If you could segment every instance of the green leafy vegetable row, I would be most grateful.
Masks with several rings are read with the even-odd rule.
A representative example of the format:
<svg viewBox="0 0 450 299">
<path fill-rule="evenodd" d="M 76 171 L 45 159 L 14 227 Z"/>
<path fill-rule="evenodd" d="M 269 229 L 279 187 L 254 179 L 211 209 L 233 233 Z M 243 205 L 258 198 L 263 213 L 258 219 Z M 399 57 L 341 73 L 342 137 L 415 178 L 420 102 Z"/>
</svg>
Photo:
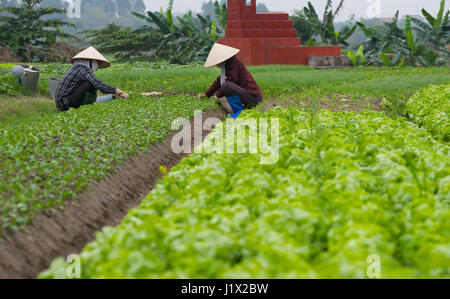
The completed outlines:
<svg viewBox="0 0 450 299">
<path fill-rule="evenodd" d="M 59 208 L 64 206 L 64 200 L 87 188 L 91 182 L 104 178 L 113 171 L 113 167 L 131 155 L 149 150 L 153 143 L 165 139 L 171 126 L 171 121 L 179 117 L 191 118 L 195 111 L 214 106 L 212 101 L 200 101 L 191 97 L 180 96 L 151 99 L 134 96 L 130 101 L 120 100 L 105 104 L 89 106 L 59 114 L 49 114 L 38 120 L 15 125 L 0 125 L 0 158 L 2 169 L 0 176 L 0 237 L 6 229 L 18 230 L 31 221 L 34 216 L 44 210 L 55 207 Z"/>
<path fill-rule="evenodd" d="M 425 128 L 438 138 L 448 142 L 450 139 L 450 84 L 446 85 L 433 85 L 418 91 L 411 97 L 406 106 L 406 110 L 410 118 L 420 126 Z"/>
<path fill-rule="evenodd" d="M 280 153 L 278 162 L 272 165 L 260 165 L 261 154 L 238 154 L 196 153 L 185 159 L 167 175 L 137 209 L 132 210 L 118 227 L 105 229 L 97 235 L 96 241 L 88 245 L 81 254 L 82 278 L 356 278 L 364 278 L 375 253 L 380 262 L 381 278 L 450 277 L 450 173 L 449 146 L 432 138 L 428 133 L 402 118 L 391 119 L 380 113 L 366 111 L 361 114 L 323 111 L 318 114 L 276 108 L 265 115 L 252 110 L 244 112 L 244 118 L 277 117 L 280 123 Z M 42 278 L 65 277 L 67 264 L 61 258 L 54 261 L 50 269 L 41 274 Z M 203 145 L 209 150 L 223 133 L 220 124 Z"/>
<path fill-rule="evenodd" d="M 322 101 L 324 97 L 336 95 L 344 95 L 353 99 L 369 98 L 370 100 L 387 98 L 395 105 L 399 104 L 400 113 L 404 112 L 404 101 L 413 91 L 431 84 L 448 84 L 450 80 L 450 73 L 449 68 L 434 67 L 430 68 L 370 68 L 342 69 L 323 71 L 301 66 L 289 66 L 269 65 L 248 68 L 261 88 L 266 99 L 270 97 L 294 99 L 317 99 Z M 204 69 L 201 64 L 193 64 L 185 66 L 173 65 L 165 63 L 152 63 L 140 62 L 131 64 L 123 63 L 113 63 L 111 68 L 97 71 L 96 75 L 102 80 L 127 92 L 163 91 L 180 92 L 204 92 L 211 83 L 221 72 L 217 69 Z M 63 77 L 70 65 L 52 64 L 34 64 L 41 69 L 41 80 L 39 86 L 41 95 L 48 94 L 48 87 L 47 78 Z M 10 71 L 14 64 L 0 64 L 0 74 L 11 77 Z M 7 88 L 7 93 L 26 94 L 25 90 L 15 85 Z"/>
</svg>

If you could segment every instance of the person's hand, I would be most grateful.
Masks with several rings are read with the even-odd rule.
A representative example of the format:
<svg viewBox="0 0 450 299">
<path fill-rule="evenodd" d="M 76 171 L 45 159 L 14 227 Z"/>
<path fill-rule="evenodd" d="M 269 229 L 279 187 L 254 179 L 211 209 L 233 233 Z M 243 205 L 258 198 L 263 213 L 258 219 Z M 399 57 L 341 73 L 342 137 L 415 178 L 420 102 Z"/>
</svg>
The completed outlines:
<svg viewBox="0 0 450 299">
<path fill-rule="evenodd" d="M 201 93 L 197 95 L 198 100 L 199 99 L 206 98 L 207 96 L 207 95 L 203 93 L 204 94 Z"/>
<path fill-rule="evenodd" d="M 217 100 L 219 100 L 219 98 L 215 95 L 214 94 L 214 99 Z"/>
<path fill-rule="evenodd" d="M 118 88 L 116 90 L 116 96 L 121 98 L 128 99 L 130 98 L 129 95 Z"/>
</svg>

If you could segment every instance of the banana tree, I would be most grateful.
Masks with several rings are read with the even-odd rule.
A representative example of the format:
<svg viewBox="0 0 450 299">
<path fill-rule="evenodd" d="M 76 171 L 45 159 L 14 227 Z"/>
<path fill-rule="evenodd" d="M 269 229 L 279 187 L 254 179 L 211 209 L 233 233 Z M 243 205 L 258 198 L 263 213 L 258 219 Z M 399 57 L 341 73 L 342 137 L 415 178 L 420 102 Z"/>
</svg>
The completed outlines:
<svg viewBox="0 0 450 299">
<path fill-rule="evenodd" d="M 223 30 L 224 31 L 226 30 L 226 26 L 228 15 L 228 11 L 227 6 L 225 3 L 221 5 L 220 5 L 219 1 L 215 1 L 214 4 L 214 12 L 218 23 Z"/>
<path fill-rule="evenodd" d="M 382 53 L 386 51 L 389 47 L 389 43 L 385 42 L 385 31 L 382 26 L 368 27 L 364 24 L 358 21 L 357 24 L 367 39 L 362 45 L 364 50 L 364 54 L 366 58 L 366 62 L 371 65 L 378 65 L 376 66 L 383 65 L 379 58 Z"/>
<path fill-rule="evenodd" d="M 148 25 L 143 28 L 153 33 L 152 38 L 159 39 L 159 45 L 151 51 L 154 56 L 168 60 L 172 63 L 185 64 L 194 61 L 204 60 L 215 41 L 223 32 L 209 16 L 205 17 L 199 14 L 194 17 L 191 11 L 183 15 L 174 19 L 172 13 L 172 7 L 170 4 L 167 11 L 153 12 L 149 11 L 146 15 L 134 12 L 133 15 L 147 21 Z"/>
<path fill-rule="evenodd" d="M 356 30 L 358 26 L 356 25 L 346 24 L 339 32 L 335 32 L 334 25 L 329 27 L 328 31 L 329 31 L 330 38 L 332 46 L 333 45 L 344 45 L 342 46 L 347 47 L 350 45 L 347 41 L 354 33 Z"/>
<path fill-rule="evenodd" d="M 420 38 L 428 43 L 433 47 L 435 51 L 440 52 L 445 52 L 448 56 L 449 52 L 446 48 L 446 46 L 450 41 L 449 37 L 450 35 L 450 30 L 449 17 L 450 11 L 448 10 L 444 16 L 445 8 L 445 0 L 441 1 L 439 12 L 435 18 L 429 12 L 422 8 L 422 13 L 428 23 L 425 22 L 417 18 L 412 18 L 413 23 L 417 26 L 414 29 Z"/>
<path fill-rule="evenodd" d="M 409 52 L 406 56 L 406 60 L 409 65 L 413 65 L 430 66 L 434 65 L 436 62 L 437 56 L 432 50 L 428 50 L 426 46 L 423 42 L 419 44 L 414 37 L 412 27 L 412 20 L 411 16 L 407 16 L 405 24 L 404 32 L 406 37 L 407 45 L 408 46 L 403 48 L 408 52 Z"/>
<path fill-rule="evenodd" d="M 81 32 L 91 44 L 95 45 L 101 52 L 112 53 L 118 58 L 125 60 L 131 57 L 140 57 L 145 56 L 148 52 L 148 50 L 158 46 L 160 42 L 160 37 L 154 32 L 140 28 L 134 30 L 128 27 L 122 27 L 113 23 L 111 23 L 102 29 L 88 30 Z"/>
<path fill-rule="evenodd" d="M 364 47 L 365 46 L 361 45 L 356 52 L 352 50 L 348 51 L 347 50 L 347 55 L 349 58 L 352 66 L 361 66 L 365 64 L 366 59 L 364 56 Z"/>
<path fill-rule="evenodd" d="M 406 20 L 405 28 L 401 29 L 399 25 L 399 12 L 397 11 L 392 22 L 385 22 L 381 25 L 376 26 L 372 28 L 366 27 L 363 23 L 359 22 L 357 24 L 368 39 L 364 44 L 365 55 L 369 64 L 381 66 L 381 65 L 396 66 L 405 64 L 412 65 L 422 65 L 424 66 L 433 64 L 433 55 L 428 51 L 423 43 L 417 43 L 418 39 L 414 37 L 411 24 L 411 18 L 409 15 Z"/>
<path fill-rule="evenodd" d="M 336 38 L 334 31 L 334 20 L 339 13 L 343 6 L 345 0 L 341 0 L 341 1 L 335 11 L 333 13 L 332 4 L 332 0 L 327 0 L 327 1 L 322 20 L 320 20 L 319 16 L 311 2 L 308 2 L 307 6 L 303 9 L 306 16 L 313 25 L 316 32 L 320 37 L 323 43 L 327 43 L 329 39 Z"/>
<path fill-rule="evenodd" d="M 405 64 L 413 66 L 431 66 L 436 64 L 437 55 L 433 51 L 428 49 L 425 43 L 416 36 L 414 36 L 412 26 L 412 20 L 411 16 L 407 16 L 405 22 L 405 26 L 402 33 L 396 42 L 391 43 L 387 48 L 383 49 L 379 57 L 383 64 L 389 66 L 401 66 Z"/>
<path fill-rule="evenodd" d="M 189 13 L 177 18 L 179 28 L 183 35 L 169 42 L 173 45 L 176 45 L 177 49 L 177 59 L 183 62 L 205 60 L 209 50 L 213 45 L 218 36 L 216 22 L 211 20 L 210 16 L 204 17 L 197 13 L 197 18 L 196 20 L 190 11 Z"/>
<path fill-rule="evenodd" d="M 144 20 L 148 22 L 149 25 L 144 26 L 141 30 L 146 30 L 152 33 L 153 38 L 158 40 L 158 46 L 150 50 L 151 54 L 164 59 L 169 59 L 176 50 L 175 48 L 170 46 L 168 43 L 170 38 L 181 35 L 179 31 L 174 25 L 170 10 L 169 10 L 164 14 L 162 11 L 158 12 L 154 12 L 148 11 L 146 15 L 141 14 L 136 12 L 132 12 L 133 15 Z"/>
</svg>

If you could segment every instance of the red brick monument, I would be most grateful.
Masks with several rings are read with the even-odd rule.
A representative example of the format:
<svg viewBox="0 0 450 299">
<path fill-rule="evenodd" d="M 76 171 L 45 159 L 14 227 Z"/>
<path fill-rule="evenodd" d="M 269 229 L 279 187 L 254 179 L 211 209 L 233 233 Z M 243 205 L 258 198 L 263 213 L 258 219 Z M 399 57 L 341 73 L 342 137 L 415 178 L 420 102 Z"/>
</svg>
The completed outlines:
<svg viewBox="0 0 450 299">
<path fill-rule="evenodd" d="M 296 37 L 296 31 L 293 27 L 293 23 L 289 18 L 289 14 L 281 12 L 256 13 L 256 0 L 228 0 L 228 18 L 225 39 L 219 39 L 219 43 L 237 48 L 241 50 L 239 56 L 245 64 L 250 65 L 280 64 L 297 65 L 308 65 L 311 57 L 322 56 L 329 57 L 341 57 L 341 47 L 337 46 L 327 46 L 311 47 L 301 46 L 300 39 Z"/>
</svg>

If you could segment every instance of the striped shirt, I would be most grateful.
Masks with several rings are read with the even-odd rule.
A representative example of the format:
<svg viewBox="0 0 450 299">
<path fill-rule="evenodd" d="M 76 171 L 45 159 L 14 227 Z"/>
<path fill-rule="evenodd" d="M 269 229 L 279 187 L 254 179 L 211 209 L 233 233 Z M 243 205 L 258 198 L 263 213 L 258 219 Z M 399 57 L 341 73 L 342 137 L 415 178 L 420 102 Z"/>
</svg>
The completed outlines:
<svg viewBox="0 0 450 299">
<path fill-rule="evenodd" d="M 115 94 L 116 88 L 104 83 L 96 78 L 92 70 L 88 66 L 77 64 L 73 66 L 59 83 L 55 92 L 55 99 L 57 108 L 62 111 L 66 111 L 71 107 L 70 102 L 70 96 L 80 84 L 84 81 L 89 81 L 93 85 L 95 89 L 100 91 L 105 94 Z"/>
</svg>

